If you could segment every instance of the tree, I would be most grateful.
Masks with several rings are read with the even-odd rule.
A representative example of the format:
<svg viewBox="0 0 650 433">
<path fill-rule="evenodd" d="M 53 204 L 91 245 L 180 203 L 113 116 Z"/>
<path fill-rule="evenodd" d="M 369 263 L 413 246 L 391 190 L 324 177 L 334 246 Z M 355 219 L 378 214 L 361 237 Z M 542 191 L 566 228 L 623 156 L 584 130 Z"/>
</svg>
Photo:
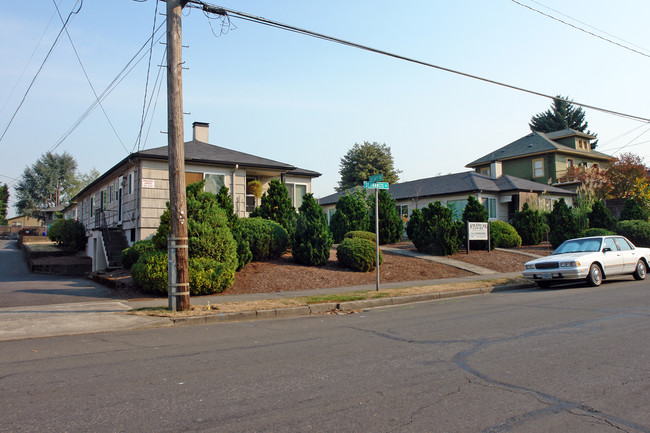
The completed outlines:
<svg viewBox="0 0 650 433">
<path fill-rule="evenodd" d="M 288 191 L 285 185 L 279 179 L 274 179 L 270 181 L 268 191 L 262 196 L 260 205 L 251 213 L 250 217 L 259 217 L 277 222 L 286 230 L 291 240 L 295 231 L 296 217 L 296 211 L 289 197 Z"/>
<path fill-rule="evenodd" d="M 95 168 L 92 168 L 89 172 L 81 174 L 75 175 L 75 183 L 74 187 L 70 190 L 69 194 L 70 198 L 74 197 L 77 194 L 84 188 L 99 177 L 101 173 Z"/>
<path fill-rule="evenodd" d="M 47 152 L 30 167 L 26 168 L 16 188 L 17 198 L 16 206 L 18 213 L 44 219 L 43 210 L 67 203 L 76 185 L 76 176 L 77 162 L 71 155 L 66 152 L 59 154 Z"/>
<path fill-rule="evenodd" d="M 589 226 L 591 228 L 601 228 L 609 230 L 613 230 L 615 226 L 615 221 L 611 216 L 611 212 L 604 205 L 601 201 L 595 201 L 592 206 L 591 212 L 588 214 Z"/>
<path fill-rule="evenodd" d="M 562 198 L 554 203 L 552 212 L 548 214 L 547 218 L 550 231 L 549 236 L 549 240 L 553 248 L 557 248 L 560 244 L 566 240 L 574 238 L 579 236 L 580 230 L 577 222 L 571 210 L 567 205 L 564 199 Z"/>
<path fill-rule="evenodd" d="M 388 192 L 384 190 L 380 190 L 378 194 L 379 222 L 379 244 L 390 244 L 399 242 L 403 231 L 403 221 L 397 210 L 396 203 Z M 371 229 L 375 221 L 375 216 L 374 196 L 368 196 L 370 210 L 370 227 Z"/>
<path fill-rule="evenodd" d="M 587 130 L 588 124 L 585 118 L 585 113 L 581 107 L 573 105 L 568 97 L 558 95 L 553 100 L 552 107 L 544 112 L 533 115 L 529 124 L 531 130 L 545 133 L 557 131 L 569 128 L 581 132 L 591 135 L 596 135 Z M 596 143 L 592 143 L 592 149 L 596 147 Z"/>
<path fill-rule="evenodd" d="M 516 231 L 521 236 L 523 245 L 538 245 L 544 240 L 544 236 L 548 231 L 548 227 L 545 222 L 544 216 L 537 210 L 531 209 L 527 203 L 524 204 L 521 211 L 516 211 L 512 220 L 512 224 Z"/>
<path fill-rule="evenodd" d="M 219 207 L 224 210 L 227 216 L 229 223 L 231 230 L 235 225 L 238 218 L 234 211 L 234 206 L 230 195 L 229 190 L 225 185 L 222 185 L 218 192 L 216 196 Z"/>
<path fill-rule="evenodd" d="M 341 160 L 339 172 L 341 177 L 336 191 L 343 191 L 353 187 L 361 185 L 372 175 L 383 174 L 383 181 L 390 183 L 396 183 L 398 180 L 398 175 L 402 171 L 394 169 L 394 162 L 390 147 L 385 144 L 365 142 L 361 145 L 356 142 Z"/>
<path fill-rule="evenodd" d="M 633 198 L 629 198 L 625 200 L 623 209 L 620 216 L 620 221 L 629 220 L 639 220 L 648 221 L 648 211 L 644 208 L 639 200 Z"/>
<path fill-rule="evenodd" d="M 643 162 L 642 158 L 632 153 L 623 153 L 611 164 L 605 175 L 608 183 L 607 194 L 608 198 L 636 198 L 635 191 L 639 190 L 641 185 L 637 185 L 638 180 L 640 184 L 647 183 L 646 174 L 648 169 Z"/>
<path fill-rule="evenodd" d="M 321 266 L 326 264 L 330 256 L 330 251 L 333 243 L 333 239 L 328 227 L 326 215 L 311 193 L 304 195 L 302 206 L 300 206 L 292 248 L 292 254 L 295 261 L 299 263 L 311 266 Z"/>
<path fill-rule="evenodd" d="M 362 189 L 356 189 L 352 192 L 347 192 L 338 199 L 336 206 L 336 210 L 330 221 L 330 227 L 335 243 L 340 243 L 347 232 L 359 230 L 362 231 L 369 231 L 370 227 L 370 220 L 366 198 L 366 192 Z"/>
<path fill-rule="evenodd" d="M 7 225 L 7 219 L 6 221 L 8 207 L 9 197 L 9 189 L 7 184 L 3 184 L 5 185 L 0 186 L 0 225 Z"/>
<path fill-rule="evenodd" d="M 407 223 L 407 232 L 411 241 L 419 251 L 435 255 L 452 255 L 458 251 L 460 243 L 458 236 L 458 224 L 454 223 L 452 210 L 442 206 L 438 200 L 421 209 L 415 209 L 412 214 L 410 219 Z"/>
</svg>

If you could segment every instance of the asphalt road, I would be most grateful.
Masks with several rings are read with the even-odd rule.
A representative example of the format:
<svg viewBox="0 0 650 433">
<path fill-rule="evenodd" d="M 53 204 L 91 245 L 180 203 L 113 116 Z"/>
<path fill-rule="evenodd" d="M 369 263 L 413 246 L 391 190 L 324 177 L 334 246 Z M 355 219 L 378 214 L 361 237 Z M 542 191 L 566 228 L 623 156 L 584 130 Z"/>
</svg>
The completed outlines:
<svg viewBox="0 0 650 433">
<path fill-rule="evenodd" d="M 0 240 L 0 308 L 5 307 L 33 306 L 95 301 L 115 298 L 114 292 L 110 289 L 85 278 L 58 277 L 51 275 L 29 273 L 22 251 L 18 248 L 16 240 Z"/>
<path fill-rule="evenodd" d="M 0 384 L 1 432 L 119 432 L 534 432 L 650 432 L 650 290 L 647 283 L 624 279 L 595 288 L 576 286 L 561 289 L 516 291 L 377 309 L 355 314 L 171 328 L 16 341 L 0 343 Z"/>
</svg>

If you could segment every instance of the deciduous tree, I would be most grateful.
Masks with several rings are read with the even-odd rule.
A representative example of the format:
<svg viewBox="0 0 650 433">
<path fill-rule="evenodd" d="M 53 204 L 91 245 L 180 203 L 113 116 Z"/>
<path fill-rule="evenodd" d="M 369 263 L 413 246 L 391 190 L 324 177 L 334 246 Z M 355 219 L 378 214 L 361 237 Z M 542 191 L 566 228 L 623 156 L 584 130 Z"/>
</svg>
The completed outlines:
<svg viewBox="0 0 650 433">
<path fill-rule="evenodd" d="M 379 174 L 383 174 L 383 181 L 390 183 L 396 183 L 398 180 L 398 176 L 401 171 L 394 168 L 394 160 L 389 146 L 375 142 L 364 142 L 361 146 L 356 142 L 341 160 L 339 172 L 341 177 L 336 191 L 343 191 L 353 187 L 363 185 L 363 182 L 368 180 L 369 176 Z"/>
</svg>

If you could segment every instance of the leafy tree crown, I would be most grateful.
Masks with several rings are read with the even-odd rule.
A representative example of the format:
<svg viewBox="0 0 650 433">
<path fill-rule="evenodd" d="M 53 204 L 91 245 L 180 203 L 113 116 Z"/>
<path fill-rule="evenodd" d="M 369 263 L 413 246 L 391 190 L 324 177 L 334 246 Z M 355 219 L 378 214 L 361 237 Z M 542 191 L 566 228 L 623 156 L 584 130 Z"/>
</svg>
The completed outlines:
<svg viewBox="0 0 650 433">
<path fill-rule="evenodd" d="M 343 191 L 353 187 L 361 185 L 372 175 L 383 174 L 383 181 L 390 183 L 396 183 L 398 180 L 398 176 L 401 171 L 394 168 L 394 160 L 389 146 L 375 142 L 365 142 L 361 145 L 355 143 L 353 147 L 341 158 L 339 173 L 342 176 L 336 191 Z"/>
</svg>

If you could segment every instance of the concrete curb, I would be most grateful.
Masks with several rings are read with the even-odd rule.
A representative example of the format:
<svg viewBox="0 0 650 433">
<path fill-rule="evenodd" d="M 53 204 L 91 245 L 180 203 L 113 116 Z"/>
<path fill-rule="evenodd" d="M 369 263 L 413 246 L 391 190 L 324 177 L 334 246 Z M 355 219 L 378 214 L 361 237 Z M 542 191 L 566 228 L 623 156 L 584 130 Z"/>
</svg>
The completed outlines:
<svg viewBox="0 0 650 433">
<path fill-rule="evenodd" d="M 495 292 L 511 291 L 534 287 L 532 283 L 523 283 L 514 285 L 486 287 L 480 288 L 455 290 L 422 294 L 351 301 L 336 303 L 321 303 L 302 306 L 273 309 L 268 309 L 226 313 L 218 313 L 209 315 L 168 318 L 172 326 L 202 325 L 207 324 L 261 320 L 316 315 L 321 315 L 337 311 L 345 313 L 368 310 L 374 308 L 452 298 L 457 297 L 489 294 Z M 160 326 L 169 326 L 168 323 Z"/>
</svg>

